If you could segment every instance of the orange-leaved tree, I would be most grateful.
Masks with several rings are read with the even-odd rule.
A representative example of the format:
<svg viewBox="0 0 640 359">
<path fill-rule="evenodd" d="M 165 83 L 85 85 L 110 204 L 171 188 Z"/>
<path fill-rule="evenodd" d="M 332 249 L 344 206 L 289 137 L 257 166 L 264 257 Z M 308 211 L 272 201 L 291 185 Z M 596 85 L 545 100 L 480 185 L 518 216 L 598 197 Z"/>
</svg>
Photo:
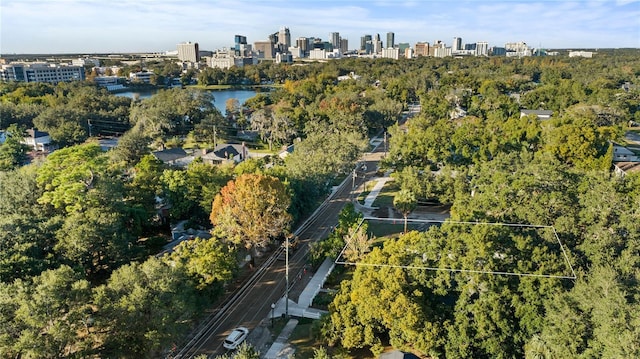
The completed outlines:
<svg viewBox="0 0 640 359">
<path fill-rule="evenodd" d="M 291 203 L 291 199 L 286 187 L 280 180 L 274 177 L 260 174 L 244 174 L 229 182 L 214 199 L 210 218 L 216 233 L 224 237 L 229 241 L 236 244 L 244 244 L 246 248 L 258 247 L 263 245 L 269 240 L 289 231 L 292 218 L 287 211 Z"/>
</svg>

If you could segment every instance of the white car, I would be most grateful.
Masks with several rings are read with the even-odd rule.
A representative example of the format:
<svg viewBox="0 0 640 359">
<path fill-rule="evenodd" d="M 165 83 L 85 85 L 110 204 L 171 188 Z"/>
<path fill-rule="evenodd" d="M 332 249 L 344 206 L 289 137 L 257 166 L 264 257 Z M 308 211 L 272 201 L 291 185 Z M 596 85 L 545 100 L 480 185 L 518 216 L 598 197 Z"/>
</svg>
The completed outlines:
<svg viewBox="0 0 640 359">
<path fill-rule="evenodd" d="M 245 340 L 248 335 L 249 331 L 246 327 L 238 327 L 233 330 L 226 338 L 224 341 L 223 347 L 230 350 L 235 349 Z"/>
</svg>

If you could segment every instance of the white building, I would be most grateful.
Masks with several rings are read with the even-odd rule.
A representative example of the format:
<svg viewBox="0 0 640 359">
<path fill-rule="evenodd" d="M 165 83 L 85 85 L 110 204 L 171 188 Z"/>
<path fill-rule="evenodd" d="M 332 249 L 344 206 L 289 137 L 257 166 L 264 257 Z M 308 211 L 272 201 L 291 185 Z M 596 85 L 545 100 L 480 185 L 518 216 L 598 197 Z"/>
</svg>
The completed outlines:
<svg viewBox="0 0 640 359">
<path fill-rule="evenodd" d="M 452 56 L 452 51 L 451 47 L 446 47 L 442 46 L 444 47 L 435 47 L 434 50 L 434 57 L 439 57 L 439 58 Z"/>
<path fill-rule="evenodd" d="M 476 43 L 476 47 L 475 52 L 476 52 L 476 56 L 488 56 L 489 54 L 489 49 L 488 42 L 482 41 Z"/>
<path fill-rule="evenodd" d="M 568 57 L 579 57 L 592 58 L 593 56 L 593 52 L 585 51 L 569 51 Z"/>
<path fill-rule="evenodd" d="M 199 47 L 198 43 L 184 42 L 186 43 L 181 43 L 177 45 L 177 53 L 179 61 L 194 62 L 199 62 L 200 60 Z"/>
<path fill-rule="evenodd" d="M 384 58 L 389 58 L 397 60 L 399 59 L 399 48 L 383 48 L 381 52 L 381 57 Z"/>
<path fill-rule="evenodd" d="M 133 72 L 129 74 L 129 77 L 131 81 L 136 81 L 146 83 L 150 83 L 151 79 L 151 78 L 154 74 L 153 72 L 149 71 L 141 71 L 139 72 Z"/>
<path fill-rule="evenodd" d="M 505 43 L 506 57 L 519 57 L 532 56 L 532 51 L 530 47 L 524 42 L 516 42 L 512 43 Z"/>
<path fill-rule="evenodd" d="M 42 132 L 35 129 L 29 129 L 26 131 L 27 135 L 21 143 L 25 144 L 33 149 L 33 150 L 42 152 L 50 150 L 51 140 L 50 135 L 46 132 Z"/>
<path fill-rule="evenodd" d="M 90 65 L 94 67 L 99 67 L 100 65 L 100 61 L 99 59 L 87 58 L 80 58 L 72 60 L 72 65 L 75 66 L 83 66 Z"/>
<path fill-rule="evenodd" d="M 85 80 L 85 71 L 83 66 L 72 66 L 64 64 L 32 63 L 13 63 L 9 64 L 1 65 L 0 70 L 0 80 L 5 81 L 36 82 L 58 83 L 61 82 L 66 82 L 80 80 Z"/>
</svg>

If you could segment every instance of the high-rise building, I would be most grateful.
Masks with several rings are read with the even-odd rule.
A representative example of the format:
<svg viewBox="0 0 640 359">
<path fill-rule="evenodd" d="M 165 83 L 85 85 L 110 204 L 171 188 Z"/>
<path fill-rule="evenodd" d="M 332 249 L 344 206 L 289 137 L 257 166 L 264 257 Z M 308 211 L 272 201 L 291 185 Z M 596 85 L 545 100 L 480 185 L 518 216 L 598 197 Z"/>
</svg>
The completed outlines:
<svg viewBox="0 0 640 359">
<path fill-rule="evenodd" d="M 235 35 L 234 38 L 234 45 L 235 55 L 238 56 L 247 56 L 241 52 L 241 45 L 246 45 L 247 41 L 246 36 L 239 35 Z"/>
<path fill-rule="evenodd" d="M 373 44 L 373 53 L 378 54 L 380 53 L 383 47 L 383 43 L 382 42 L 379 34 L 376 34 L 375 37 Z"/>
<path fill-rule="evenodd" d="M 389 48 L 383 48 L 381 51 L 381 57 L 385 58 L 389 58 L 397 60 L 399 59 L 399 53 L 400 55 L 399 48 L 393 48 L 387 47 Z"/>
<path fill-rule="evenodd" d="M 476 55 L 477 56 L 487 56 L 489 55 L 489 51 L 488 42 L 482 41 L 481 42 L 477 42 L 475 47 Z"/>
<path fill-rule="evenodd" d="M 416 57 L 421 56 L 430 56 L 430 46 L 428 42 L 419 42 L 415 44 L 415 49 L 414 54 Z"/>
<path fill-rule="evenodd" d="M 254 49 L 258 54 L 258 58 L 270 59 L 274 58 L 274 46 L 273 42 L 270 41 L 272 40 L 267 40 L 263 41 L 258 41 L 254 42 Z"/>
<path fill-rule="evenodd" d="M 462 39 L 459 37 L 454 37 L 453 40 L 452 47 L 452 51 L 459 51 L 463 49 L 462 46 Z"/>
<path fill-rule="evenodd" d="M 341 38 L 340 40 L 340 44 L 339 48 L 340 48 L 342 54 L 347 53 L 348 51 L 348 39 Z"/>
<path fill-rule="evenodd" d="M 281 27 L 279 32 L 278 35 L 277 43 L 280 44 L 285 45 L 287 49 L 291 46 L 291 38 L 289 28 L 282 26 L 284 27 Z"/>
<path fill-rule="evenodd" d="M 184 42 L 186 43 L 181 43 L 177 45 L 178 59 L 185 62 L 200 62 L 200 56 L 198 43 Z"/>
<path fill-rule="evenodd" d="M 388 32 L 386 36 L 387 38 L 387 43 L 386 47 L 389 48 L 393 48 L 395 45 L 395 38 L 394 40 L 395 34 L 392 32 Z"/>
<path fill-rule="evenodd" d="M 309 39 L 305 37 L 300 37 L 296 39 L 296 47 L 297 47 L 301 50 L 302 54 L 302 56 L 308 56 L 310 48 L 309 43 Z"/>
<path fill-rule="evenodd" d="M 531 48 L 524 42 L 517 42 L 513 43 L 505 43 L 506 55 L 508 57 L 514 57 L 531 56 L 532 54 Z"/>
<path fill-rule="evenodd" d="M 370 35 L 365 35 L 361 37 L 361 43 L 360 50 L 362 51 L 366 51 L 367 47 L 367 44 L 372 42 L 372 36 Z"/>
<path fill-rule="evenodd" d="M 332 32 L 330 35 L 330 39 L 331 43 L 334 48 L 339 48 L 340 46 L 340 40 L 341 38 L 339 32 Z"/>
</svg>

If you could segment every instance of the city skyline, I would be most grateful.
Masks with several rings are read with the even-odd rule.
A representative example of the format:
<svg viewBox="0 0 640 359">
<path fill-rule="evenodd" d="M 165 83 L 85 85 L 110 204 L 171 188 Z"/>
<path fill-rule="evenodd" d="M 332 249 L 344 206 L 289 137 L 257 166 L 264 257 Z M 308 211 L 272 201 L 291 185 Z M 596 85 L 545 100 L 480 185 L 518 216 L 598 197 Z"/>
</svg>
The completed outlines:
<svg viewBox="0 0 640 359">
<path fill-rule="evenodd" d="M 349 41 L 349 49 L 358 49 L 361 36 L 379 34 L 386 47 L 386 33 L 393 31 L 395 43 L 433 42 L 438 39 L 451 46 L 454 37 L 462 37 L 462 44 L 486 41 L 492 46 L 503 46 L 507 42 L 525 41 L 530 47 L 555 48 L 603 48 L 640 47 L 640 2 L 636 0 L 596 1 L 523 1 L 519 0 L 450 2 L 440 1 L 272 1 L 137 0 L 116 0 L 108 2 L 89 0 L 3 0 L 0 4 L 0 53 L 99 53 L 175 51 L 178 43 L 189 41 L 199 43 L 201 51 L 234 47 L 234 35 L 246 35 L 248 43 L 264 40 L 284 26 L 290 28 L 292 44 L 299 37 L 318 37 L 331 42 L 331 33 L 336 32 Z"/>
</svg>

